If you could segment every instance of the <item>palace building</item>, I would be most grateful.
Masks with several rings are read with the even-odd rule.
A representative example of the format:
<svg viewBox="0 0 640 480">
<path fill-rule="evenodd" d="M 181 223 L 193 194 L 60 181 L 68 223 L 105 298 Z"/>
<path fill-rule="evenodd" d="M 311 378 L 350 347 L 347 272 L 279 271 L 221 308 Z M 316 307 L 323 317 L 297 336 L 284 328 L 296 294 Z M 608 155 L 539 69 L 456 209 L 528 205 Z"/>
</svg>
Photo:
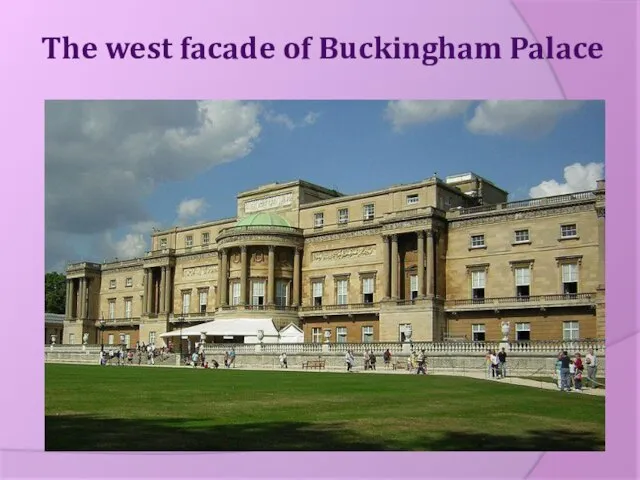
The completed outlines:
<svg viewBox="0 0 640 480">
<path fill-rule="evenodd" d="M 507 193 L 488 180 L 471 173 L 441 179 L 436 177 L 362 194 L 347 195 L 303 181 L 270 184 L 237 195 L 237 217 L 152 233 L 150 250 L 143 258 L 101 263 L 84 262 L 67 265 L 67 300 L 63 344 L 79 344 L 88 332 L 90 344 L 149 343 L 160 345 L 167 341 L 166 332 L 198 329 L 197 324 L 218 325 L 206 342 L 243 342 L 256 335 L 251 328 L 268 323 L 277 332 L 292 325 L 304 332 L 304 342 L 378 342 L 421 341 L 500 341 L 500 322 L 509 321 L 511 341 L 604 339 L 605 182 L 599 181 L 596 190 L 507 203 Z"/>
</svg>

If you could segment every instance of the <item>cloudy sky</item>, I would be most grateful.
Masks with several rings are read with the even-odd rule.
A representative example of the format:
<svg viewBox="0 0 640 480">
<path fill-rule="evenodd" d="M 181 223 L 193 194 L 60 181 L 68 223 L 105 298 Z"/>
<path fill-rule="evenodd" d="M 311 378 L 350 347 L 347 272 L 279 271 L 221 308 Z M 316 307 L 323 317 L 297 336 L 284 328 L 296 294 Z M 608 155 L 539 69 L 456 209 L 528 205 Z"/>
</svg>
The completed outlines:
<svg viewBox="0 0 640 480">
<path fill-rule="evenodd" d="M 46 271 L 63 271 L 67 261 L 98 261 L 139 257 L 147 250 L 151 229 L 235 216 L 237 193 L 266 183 L 303 179 L 347 193 L 357 193 L 427 178 L 436 172 L 439 177 L 472 171 L 489 179 L 509 191 L 512 200 L 592 189 L 604 173 L 604 106 L 603 102 L 468 101 L 314 102 L 115 101 L 71 102 L 55 101 L 46 104 Z"/>
</svg>

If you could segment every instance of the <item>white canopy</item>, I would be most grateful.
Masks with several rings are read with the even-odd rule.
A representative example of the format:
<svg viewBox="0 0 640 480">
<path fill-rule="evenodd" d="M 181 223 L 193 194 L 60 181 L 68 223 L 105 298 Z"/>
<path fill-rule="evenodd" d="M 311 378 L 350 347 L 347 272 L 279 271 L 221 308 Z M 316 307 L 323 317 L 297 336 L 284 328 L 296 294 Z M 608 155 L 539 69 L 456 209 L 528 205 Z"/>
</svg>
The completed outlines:
<svg viewBox="0 0 640 480">
<path fill-rule="evenodd" d="M 231 319 L 220 319 L 161 334 L 161 337 L 198 336 L 203 332 L 208 336 L 256 336 L 259 330 L 263 331 L 265 337 L 273 336 L 277 337 L 279 334 L 273 323 L 271 318 L 264 319 L 248 318 L 235 318 Z"/>
</svg>

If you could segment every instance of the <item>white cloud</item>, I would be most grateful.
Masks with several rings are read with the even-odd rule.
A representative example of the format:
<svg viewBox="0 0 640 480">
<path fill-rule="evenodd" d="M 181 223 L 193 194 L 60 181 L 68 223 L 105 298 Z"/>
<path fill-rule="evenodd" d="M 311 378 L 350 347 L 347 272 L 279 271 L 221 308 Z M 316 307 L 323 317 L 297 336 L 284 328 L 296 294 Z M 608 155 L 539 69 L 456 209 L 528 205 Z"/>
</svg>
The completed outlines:
<svg viewBox="0 0 640 480">
<path fill-rule="evenodd" d="M 493 135 L 501 135 L 515 133 L 520 133 L 529 136 L 538 136 L 546 134 L 553 130 L 561 116 L 579 109 L 583 102 L 575 101 L 491 101 L 482 101 L 475 109 L 473 116 L 466 124 L 469 131 L 476 134 Z"/>
<path fill-rule="evenodd" d="M 208 206 L 204 198 L 199 198 L 195 199 L 187 199 L 182 201 L 178 206 L 176 210 L 178 216 L 176 221 L 177 225 L 183 225 L 191 221 L 199 219 L 207 210 Z"/>
<path fill-rule="evenodd" d="M 394 129 L 398 131 L 406 127 L 413 125 L 426 123 L 458 116 L 464 114 L 472 102 L 466 101 L 416 100 L 418 101 L 404 100 L 388 102 L 384 115 L 387 121 L 391 123 Z"/>
<path fill-rule="evenodd" d="M 79 255 L 73 251 L 76 244 L 93 245 L 95 258 L 114 256 L 124 257 L 126 253 L 139 252 L 152 224 L 144 201 L 162 182 L 187 180 L 217 165 L 241 159 L 251 153 L 261 133 L 261 105 L 253 102 L 224 101 L 50 101 L 45 106 L 45 219 L 47 236 L 46 265 L 48 269 L 60 265 L 61 259 L 74 261 Z M 130 228 L 130 232 L 118 241 L 104 236 L 122 228 Z"/>
<path fill-rule="evenodd" d="M 564 183 L 560 183 L 554 179 L 544 181 L 530 189 L 529 193 L 530 197 L 535 198 L 572 193 L 596 189 L 596 181 L 604 178 L 604 163 L 591 163 L 584 165 L 579 163 L 575 163 L 564 168 Z"/>
<path fill-rule="evenodd" d="M 295 129 L 314 125 L 317 121 L 320 115 L 318 112 L 308 112 L 301 120 L 297 122 L 288 115 L 283 113 L 276 113 L 272 111 L 266 111 L 263 116 L 267 122 L 283 126 L 289 130 L 293 130 Z"/>
</svg>

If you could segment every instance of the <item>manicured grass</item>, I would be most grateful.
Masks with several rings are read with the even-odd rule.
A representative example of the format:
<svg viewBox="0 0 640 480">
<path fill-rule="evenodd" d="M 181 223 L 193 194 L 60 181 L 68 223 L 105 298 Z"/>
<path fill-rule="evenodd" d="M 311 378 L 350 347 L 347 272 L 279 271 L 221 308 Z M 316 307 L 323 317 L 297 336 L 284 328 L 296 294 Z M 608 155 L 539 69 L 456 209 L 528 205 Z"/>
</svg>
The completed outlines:
<svg viewBox="0 0 640 480">
<path fill-rule="evenodd" d="M 550 376 L 545 377 L 543 376 L 535 376 L 533 377 L 519 377 L 525 379 L 543 382 L 546 383 L 552 383 L 556 384 L 557 380 Z M 605 378 L 597 378 L 598 388 L 605 388 Z M 586 380 L 586 376 L 583 376 L 583 386 L 590 386 L 590 383 Z"/>
<path fill-rule="evenodd" d="M 46 377 L 46 450 L 159 451 L 189 450 L 194 451 L 233 450 L 237 451 L 458 450 L 604 450 L 604 397 L 564 394 L 559 392 L 458 377 L 432 376 L 225 370 L 207 370 L 131 367 L 110 367 L 46 364 Z"/>
</svg>

